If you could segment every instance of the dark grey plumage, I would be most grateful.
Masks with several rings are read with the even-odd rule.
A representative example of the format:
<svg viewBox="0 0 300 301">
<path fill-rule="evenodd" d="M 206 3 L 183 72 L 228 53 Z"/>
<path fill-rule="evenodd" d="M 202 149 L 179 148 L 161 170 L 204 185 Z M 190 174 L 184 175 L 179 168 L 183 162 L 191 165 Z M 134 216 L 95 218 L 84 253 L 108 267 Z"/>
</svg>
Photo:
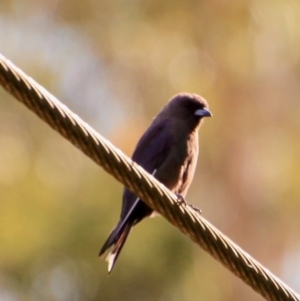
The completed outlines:
<svg viewBox="0 0 300 301">
<path fill-rule="evenodd" d="M 208 108 L 207 102 L 201 97 L 194 94 L 182 93 L 173 97 L 157 116 L 139 141 L 133 154 L 132 159 L 139 164 L 168 188 L 175 193 L 183 197 L 185 196 L 193 178 L 196 166 L 198 154 L 198 130 L 202 122 L 202 118 L 212 116 Z M 123 201 L 120 220 L 104 244 L 100 251 L 100 257 L 109 248 L 113 246 L 112 250 L 108 255 L 107 259 L 108 263 L 108 272 L 111 272 L 129 233 L 132 227 L 146 217 L 152 214 L 153 210 L 144 203 L 125 187 L 123 195 Z"/>
</svg>

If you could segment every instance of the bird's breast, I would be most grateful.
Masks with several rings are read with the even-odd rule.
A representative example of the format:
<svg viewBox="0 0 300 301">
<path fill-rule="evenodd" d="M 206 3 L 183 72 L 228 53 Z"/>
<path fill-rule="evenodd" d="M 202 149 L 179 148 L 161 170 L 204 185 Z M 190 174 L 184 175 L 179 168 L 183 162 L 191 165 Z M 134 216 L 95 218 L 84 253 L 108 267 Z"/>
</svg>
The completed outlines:
<svg viewBox="0 0 300 301">
<path fill-rule="evenodd" d="M 198 135 L 194 133 L 183 137 L 178 132 L 175 138 L 169 155 L 162 166 L 157 172 L 156 177 L 160 181 L 167 187 L 172 191 L 178 194 L 185 195 L 187 190 L 189 187 L 193 178 L 196 166 L 198 154 Z"/>
</svg>

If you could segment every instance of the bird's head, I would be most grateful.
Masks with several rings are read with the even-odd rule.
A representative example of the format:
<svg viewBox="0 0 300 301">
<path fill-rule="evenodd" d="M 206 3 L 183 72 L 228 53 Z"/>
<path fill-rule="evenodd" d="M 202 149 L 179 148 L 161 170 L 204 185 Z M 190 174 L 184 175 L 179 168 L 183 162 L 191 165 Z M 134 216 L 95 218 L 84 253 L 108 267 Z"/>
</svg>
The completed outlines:
<svg viewBox="0 0 300 301">
<path fill-rule="evenodd" d="M 172 98 L 170 100 L 165 108 L 165 114 L 170 118 L 182 121 L 186 123 L 190 127 L 194 128 L 198 126 L 204 117 L 211 117 L 212 115 L 209 110 L 208 105 L 205 99 L 198 95 L 194 94 L 185 93 L 181 93 L 176 95 Z"/>
</svg>

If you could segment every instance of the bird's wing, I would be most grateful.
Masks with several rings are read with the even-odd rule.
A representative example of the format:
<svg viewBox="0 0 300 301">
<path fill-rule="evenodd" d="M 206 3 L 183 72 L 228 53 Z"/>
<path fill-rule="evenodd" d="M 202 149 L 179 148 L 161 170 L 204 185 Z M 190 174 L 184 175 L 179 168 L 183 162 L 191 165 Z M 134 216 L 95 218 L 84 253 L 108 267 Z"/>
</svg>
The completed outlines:
<svg viewBox="0 0 300 301">
<path fill-rule="evenodd" d="M 169 126 L 168 120 L 163 120 L 155 124 L 152 124 L 144 134 L 139 141 L 133 154 L 132 159 L 143 167 L 147 171 L 151 174 L 154 175 L 156 171 L 162 164 L 167 158 L 172 147 L 173 141 L 172 135 L 170 131 Z M 146 216 L 149 214 L 149 207 L 140 202 L 140 200 L 129 190 L 126 187 L 124 190 L 122 211 L 121 214 L 121 218 L 126 220 L 135 211 L 139 210 L 139 217 Z"/>
<path fill-rule="evenodd" d="M 172 136 L 170 131 L 169 120 L 165 119 L 155 124 L 154 124 L 148 128 L 148 129 L 144 134 L 139 141 L 133 154 L 132 159 L 143 167 L 147 171 L 152 174 L 155 169 L 158 169 L 167 157 L 171 149 L 173 142 Z"/>
</svg>

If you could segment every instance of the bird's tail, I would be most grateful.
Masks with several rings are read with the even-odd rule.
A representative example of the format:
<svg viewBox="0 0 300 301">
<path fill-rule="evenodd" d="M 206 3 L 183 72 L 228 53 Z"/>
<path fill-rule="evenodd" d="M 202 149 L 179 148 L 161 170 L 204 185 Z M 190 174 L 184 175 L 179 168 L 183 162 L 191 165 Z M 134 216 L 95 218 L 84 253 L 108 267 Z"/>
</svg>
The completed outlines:
<svg viewBox="0 0 300 301">
<path fill-rule="evenodd" d="M 113 248 L 111 252 L 107 255 L 106 260 L 107 262 L 108 260 L 108 273 L 110 273 L 111 272 L 120 253 L 130 231 L 132 227 L 132 222 L 127 222 L 124 226 L 124 224 L 121 220 L 111 233 L 101 249 L 99 253 L 99 256 L 103 255 L 106 251 L 108 249 L 112 246 L 113 246 Z"/>
</svg>

